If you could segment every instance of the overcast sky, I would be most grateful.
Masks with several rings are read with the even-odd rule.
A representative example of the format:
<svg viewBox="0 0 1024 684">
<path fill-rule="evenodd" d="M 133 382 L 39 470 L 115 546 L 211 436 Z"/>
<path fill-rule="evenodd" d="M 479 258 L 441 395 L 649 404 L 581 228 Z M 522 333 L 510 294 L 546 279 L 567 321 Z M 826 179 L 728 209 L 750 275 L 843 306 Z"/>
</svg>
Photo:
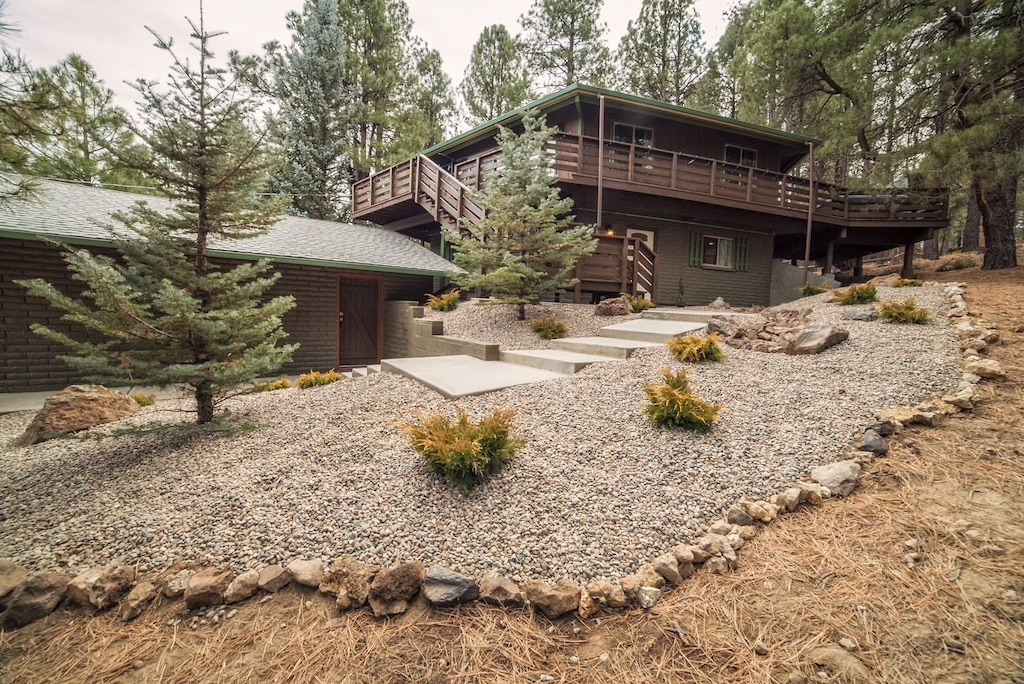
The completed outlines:
<svg viewBox="0 0 1024 684">
<path fill-rule="evenodd" d="M 198 18 L 198 0 L 8 0 L 7 20 L 20 30 L 8 42 L 20 50 L 34 67 L 51 66 L 73 51 L 83 56 L 126 105 L 134 92 L 123 83 L 140 77 L 161 80 L 167 72 L 168 58 L 154 47 L 146 25 L 183 45 L 189 29 L 184 17 Z M 528 9 L 534 0 L 407 0 L 414 25 L 412 31 L 441 53 L 445 66 L 456 88 L 462 79 L 473 45 L 484 25 L 503 23 L 513 32 L 518 32 L 518 17 Z M 289 42 L 284 17 L 288 10 L 301 8 L 303 0 L 204 0 L 206 29 L 228 32 L 211 44 L 220 58 L 233 48 L 247 54 L 260 52 L 263 44 L 272 39 Z M 615 48 L 629 21 L 637 15 L 642 0 L 605 0 L 603 17 L 609 28 L 609 45 Z M 695 0 L 704 27 L 706 44 L 714 45 L 724 28 L 724 14 L 735 2 L 731 0 Z"/>
</svg>

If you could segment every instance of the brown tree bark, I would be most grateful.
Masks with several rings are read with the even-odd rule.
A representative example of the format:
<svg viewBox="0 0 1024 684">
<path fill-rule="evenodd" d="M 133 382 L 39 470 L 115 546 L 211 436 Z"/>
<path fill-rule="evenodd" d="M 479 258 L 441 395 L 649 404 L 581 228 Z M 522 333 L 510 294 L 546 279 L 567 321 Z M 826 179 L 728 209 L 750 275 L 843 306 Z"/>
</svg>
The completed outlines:
<svg viewBox="0 0 1024 684">
<path fill-rule="evenodd" d="M 937 236 L 922 242 L 923 252 L 923 258 L 927 260 L 937 260 L 940 255 L 939 237 Z"/>
<path fill-rule="evenodd" d="M 1017 205 L 1016 200 L 1018 177 L 1012 176 L 986 185 L 980 181 L 975 187 L 978 206 L 981 214 L 986 247 L 982 266 L 983 270 L 998 270 L 1017 266 L 1016 243 L 1014 232 Z"/>
<path fill-rule="evenodd" d="M 965 252 L 980 252 L 981 214 L 978 204 L 975 184 L 973 184 L 968 195 L 967 216 L 964 228 L 962 242 L 962 250 Z"/>
</svg>

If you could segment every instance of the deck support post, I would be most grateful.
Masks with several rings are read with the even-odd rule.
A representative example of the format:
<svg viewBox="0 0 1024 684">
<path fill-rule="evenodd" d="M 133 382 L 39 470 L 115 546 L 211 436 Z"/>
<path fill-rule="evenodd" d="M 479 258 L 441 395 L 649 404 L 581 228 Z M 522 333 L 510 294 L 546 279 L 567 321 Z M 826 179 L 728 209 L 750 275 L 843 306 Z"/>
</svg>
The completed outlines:
<svg viewBox="0 0 1024 684">
<path fill-rule="evenodd" d="M 862 277 L 864 273 L 863 260 L 863 256 L 858 256 L 855 260 L 853 270 L 853 276 L 856 278 Z"/>
<path fill-rule="evenodd" d="M 910 243 L 905 246 L 903 258 L 903 263 L 900 275 L 902 278 L 911 279 L 914 277 L 913 266 L 914 252 L 916 243 Z"/>
<path fill-rule="evenodd" d="M 813 217 L 816 201 L 815 192 L 814 169 L 814 146 L 813 142 L 808 142 L 809 154 L 809 188 L 805 245 L 803 281 L 802 285 L 806 287 L 808 283 L 809 272 L 808 271 L 808 265 L 810 261 L 813 221 Z"/>
<path fill-rule="evenodd" d="M 822 275 L 829 276 L 834 258 L 835 240 L 829 240 L 827 247 L 826 256 Z"/>
<path fill-rule="evenodd" d="M 599 125 L 598 148 L 597 200 L 596 215 L 596 222 L 597 230 L 601 230 L 603 223 L 603 191 L 604 169 L 604 149 L 603 142 L 605 123 L 605 95 L 599 95 Z"/>
</svg>

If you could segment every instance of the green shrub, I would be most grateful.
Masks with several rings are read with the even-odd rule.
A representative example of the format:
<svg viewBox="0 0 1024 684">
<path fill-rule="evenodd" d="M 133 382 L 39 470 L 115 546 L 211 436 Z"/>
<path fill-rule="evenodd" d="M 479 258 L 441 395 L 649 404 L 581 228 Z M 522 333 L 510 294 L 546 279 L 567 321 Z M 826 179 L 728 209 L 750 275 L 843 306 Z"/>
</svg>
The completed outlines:
<svg viewBox="0 0 1024 684">
<path fill-rule="evenodd" d="M 681 278 L 678 283 L 676 296 L 675 301 L 675 305 L 678 307 L 686 307 L 686 303 L 685 288 Z"/>
<path fill-rule="evenodd" d="M 154 405 L 156 401 L 156 398 L 154 394 L 147 394 L 139 392 L 131 396 L 139 406 L 145 407 Z"/>
<path fill-rule="evenodd" d="M 312 371 L 299 377 L 296 382 L 296 387 L 300 389 L 305 389 L 327 385 L 343 380 L 344 376 L 334 370 L 326 373 L 321 373 L 316 371 Z"/>
<path fill-rule="evenodd" d="M 267 383 L 258 383 L 253 386 L 252 392 L 256 393 L 274 391 L 292 388 L 292 382 L 286 378 L 282 378 L 275 381 Z"/>
<path fill-rule="evenodd" d="M 645 388 L 650 401 L 647 413 L 655 425 L 666 427 L 679 427 L 700 432 L 707 432 L 711 430 L 722 407 L 705 401 L 695 395 L 690 385 L 686 369 L 678 372 L 662 371 L 665 382 L 659 385 L 651 385 Z"/>
<path fill-rule="evenodd" d="M 549 340 L 564 338 L 568 332 L 568 327 L 562 322 L 552 315 L 533 321 L 531 325 L 532 330 L 542 339 Z"/>
<path fill-rule="evenodd" d="M 823 293 L 827 291 L 827 288 L 811 285 L 808 284 L 802 287 L 800 291 L 800 297 L 808 297 Z"/>
<path fill-rule="evenodd" d="M 848 288 L 837 291 L 833 295 L 832 302 L 842 305 L 851 305 L 864 304 L 878 301 L 877 296 L 877 291 L 875 285 L 853 285 Z"/>
<path fill-rule="evenodd" d="M 915 287 L 921 287 L 923 283 L 919 280 L 909 279 L 900 278 L 893 282 L 892 287 L 896 288 Z"/>
<path fill-rule="evenodd" d="M 928 324 L 931 318 L 930 313 L 928 310 L 918 308 L 912 298 L 899 303 L 893 302 L 882 304 L 880 308 L 879 315 L 882 321 L 890 323 L 907 324 L 917 324 L 921 325 Z"/>
<path fill-rule="evenodd" d="M 633 313 L 640 313 L 656 306 L 653 301 L 642 296 L 637 296 L 623 293 L 622 296 L 624 296 L 630 303 Z"/>
<path fill-rule="evenodd" d="M 456 309 L 460 302 L 461 293 L 458 289 L 447 294 L 437 297 L 431 294 L 426 295 L 428 300 L 427 305 L 431 310 L 443 312 L 451 311 Z"/>
<path fill-rule="evenodd" d="M 523 443 L 509 436 L 515 411 L 498 409 L 486 416 L 478 423 L 472 422 L 465 411 L 461 410 L 456 421 L 440 414 L 419 417 L 420 425 L 409 424 L 402 426 L 415 450 L 422 455 L 434 472 L 443 476 L 465 494 L 512 459 Z"/>
<path fill-rule="evenodd" d="M 715 333 L 705 337 L 691 335 L 675 337 L 667 345 L 668 350 L 679 362 L 699 362 L 704 360 L 719 362 L 725 360 L 725 355 L 720 345 L 721 337 Z"/>
<path fill-rule="evenodd" d="M 966 255 L 958 255 L 947 260 L 940 265 L 937 270 L 939 272 L 945 272 L 965 269 L 973 267 L 977 265 L 977 261 L 974 257 Z"/>
</svg>

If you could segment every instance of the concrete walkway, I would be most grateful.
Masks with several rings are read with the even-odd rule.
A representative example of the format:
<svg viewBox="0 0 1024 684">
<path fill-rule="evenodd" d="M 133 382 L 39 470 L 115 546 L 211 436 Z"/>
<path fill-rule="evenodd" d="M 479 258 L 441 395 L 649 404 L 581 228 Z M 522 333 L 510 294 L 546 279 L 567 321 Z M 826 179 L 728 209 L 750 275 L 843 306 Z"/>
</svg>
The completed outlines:
<svg viewBox="0 0 1024 684">
<path fill-rule="evenodd" d="M 382 360 L 381 366 L 383 371 L 397 373 L 413 379 L 451 399 L 487 393 L 514 386 L 561 378 L 567 375 L 524 365 L 499 361 L 485 361 L 465 355 L 421 357 Z"/>
</svg>

